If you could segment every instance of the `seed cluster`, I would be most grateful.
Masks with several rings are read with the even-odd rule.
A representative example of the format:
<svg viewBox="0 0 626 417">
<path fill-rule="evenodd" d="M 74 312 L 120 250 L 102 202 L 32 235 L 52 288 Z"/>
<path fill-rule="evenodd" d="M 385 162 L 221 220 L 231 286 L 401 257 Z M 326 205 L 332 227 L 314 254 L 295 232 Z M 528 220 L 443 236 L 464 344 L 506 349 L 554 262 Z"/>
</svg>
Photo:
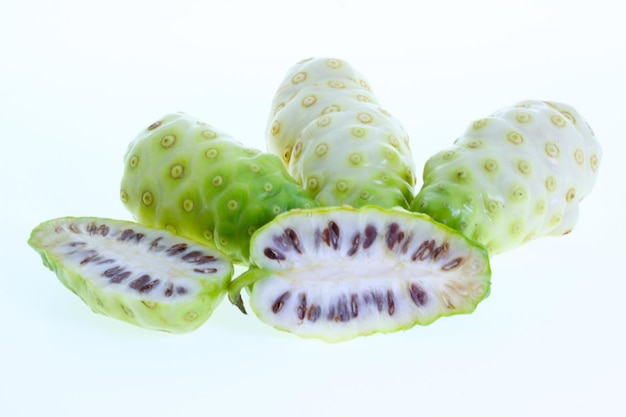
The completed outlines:
<svg viewBox="0 0 626 417">
<path fill-rule="evenodd" d="M 323 306 L 313 303 L 307 304 L 307 293 L 298 293 L 295 313 L 299 321 L 307 320 L 313 324 L 320 318 L 330 322 L 343 323 L 359 318 L 359 309 L 365 309 L 388 315 L 390 317 L 394 315 L 395 311 L 396 296 L 391 288 L 384 291 L 374 290 L 360 294 L 355 293 L 334 295 L 334 300 L 324 300 L 328 303 Z M 418 284 L 412 283 L 407 290 L 410 295 L 410 299 L 419 307 L 425 306 L 427 301 L 427 294 Z M 279 314 L 293 294 L 289 290 L 277 297 L 270 308 L 274 314 Z"/>
<path fill-rule="evenodd" d="M 398 121 L 377 102 L 367 81 L 346 62 L 332 58 L 316 58 L 303 61 L 291 68 L 275 95 L 268 124 L 267 141 L 269 151 L 281 158 L 291 175 L 314 197 L 324 206 L 331 206 L 348 204 L 358 208 L 372 203 L 382 207 L 400 206 L 407 208 L 413 196 L 413 190 L 416 180 L 414 163 L 407 134 Z"/>
<path fill-rule="evenodd" d="M 410 208 L 430 215 L 436 220 L 462 231 L 465 235 L 486 245 L 492 253 L 508 250 L 541 236 L 566 234 L 573 229 L 578 217 L 579 203 L 591 190 L 596 179 L 601 150 L 592 130 L 574 109 L 564 104 L 538 101 L 525 101 L 499 110 L 488 117 L 473 122 L 452 148 L 440 152 L 428 160 L 424 170 L 424 185 Z"/>
<path fill-rule="evenodd" d="M 72 240 L 65 244 L 67 250 L 64 255 L 77 259 L 81 267 L 95 267 L 98 271 L 99 276 L 107 279 L 109 284 L 125 284 L 128 289 L 135 290 L 139 293 L 146 294 L 157 288 L 167 298 L 177 295 L 184 295 L 188 293 L 188 289 L 183 285 L 177 285 L 169 278 L 153 278 L 150 274 L 143 271 L 134 271 L 132 266 L 125 263 L 125 258 L 121 258 L 115 253 L 107 253 L 107 247 L 100 248 L 96 243 L 88 239 Z M 110 236 L 116 241 L 134 245 L 144 245 L 146 253 L 155 253 L 162 252 L 174 262 L 184 265 L 188 264 L 193 272 L 201 274 L 215 274 L 219 269 L 206 265 L 218 261 L 215 257 L 197 249 L 188 251 L 188 244 L 183 242 L 165 246 L 162 242 L 163 236 L 158 236 L 149 242 L 145 242 L 146 235 L 131 228 L 127 228 Z M 108 237 L 111 230 L 108 225 L 91 222 L 86 225 L 85 229 L 86 235 Z M 67 229 L 77 235 L 83 234 L 81 228 L 75 223 L 71 223 Z M 65 231 L 61 228 L 55 232 L 61 233 Z"/>
<path fill-rule="evenodd" d="M 450 249 L 450 243 L 445 241 L 439 246 L 434 239 L 423 240 L 419 245 L 415 245 L 413 239 L 415 234 L 402 231 L 398 223 L 392 222 L 387 226 L 384 239 L 387 249 L 401 255 L 409 255 L 409 259 L 414 262 L 431 260 L 437 262 L 445 257 Z M 288 259 L 287 252 L 294 250 L 298 255 L 303 255 L 305 251 L 301 240 L 296 231 L 291 228 L 287 228 L 279 235 L 273 235 L 272 240 L 273 246 L 268 246 L 263 249 L 264 256 L 270 260 L 281 261 Z M 324 229 L 315 229 L 313 240 L 315 250 L 319 251 L 324 247 L 337 251 L 342 251 L 341 229 L 337 223 L 331 220 Z M 357 230 L 347 242 L 349 246 L 345 254 L 347 258 L 353 257 L 361 250 L 368 250 L 374 243 L 379 233 L 375 225 L 369 223 L 362 232 Z M 441 270 L 448 271 L 459 267 L 465 260 L 461 257 L 457 257 L 441 265 Z"/>
</svg>

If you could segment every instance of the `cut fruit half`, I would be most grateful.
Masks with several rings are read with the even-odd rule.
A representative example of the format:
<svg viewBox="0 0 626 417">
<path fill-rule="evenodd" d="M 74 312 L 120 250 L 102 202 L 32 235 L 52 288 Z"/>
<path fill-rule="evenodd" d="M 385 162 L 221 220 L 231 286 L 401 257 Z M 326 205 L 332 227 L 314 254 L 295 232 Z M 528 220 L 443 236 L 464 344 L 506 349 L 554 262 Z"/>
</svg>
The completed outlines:
<svg viewBox="0 0 626 417">
<path fill-rule="evenodd" d="M 220 252 L 175 235 L 165 230 L 156 229 L 130 222 L 89 217 L 79 218 L 68 217 L 46 221 L 34 229 L 28 242 L 41 256 L 46 267 L 55 272 L 62 283 L 81 298 L 93 311 L 146 328 L 174 332 L 187 332 L 195 329 L 205 322 L 223 298 L 233 273 L 233 266 Z"/>
<path fill-rule="evenodd" d="M 257 231 L 252 237 L 251 254 L 252 267 L 230 284 L 229 299 L 245 312 L 240 292 L 245 287 L 250 291 L 250 305 L 260 320 L 276 328 L 303 336 L 339 341 L 374 333 L 385 333 L 431 323 L 439 317 L 472 312 L 480 301 L 489 293 L 491 272 L 487 252 L 483 247 L 455 231 L 432 220 L 428 216 L 399 209 L 386 209 L 371 206 L 358 209 L 343 207 L 296 210 L 283 214 Z"/>
</svg>

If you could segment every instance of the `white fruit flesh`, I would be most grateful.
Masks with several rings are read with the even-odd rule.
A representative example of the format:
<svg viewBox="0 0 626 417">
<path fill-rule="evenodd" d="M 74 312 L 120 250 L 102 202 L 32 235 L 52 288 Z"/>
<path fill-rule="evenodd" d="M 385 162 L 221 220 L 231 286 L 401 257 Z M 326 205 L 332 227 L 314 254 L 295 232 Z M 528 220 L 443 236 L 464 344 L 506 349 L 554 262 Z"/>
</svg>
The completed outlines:
<svg viewBox="0 0 626 417">
<path fill-rule="evenodd" d="M 442 316 L 472 312 L 489 291 L 490 270 L 487 255 L 482 247 L 471 242 L 460 234 L 433 222 L 426 216 L 399 210 L 386 210 L 375 207 L 356 209 L 345 207 L 308 210 L 297 210 L 281 216 L 253 236 L 252 259 L 258 269 L 250 271 L 263 277 L 253 285 L 249 302 L 259 318 L 272 326 L 306 337 L 316 337 L 331 341 L 347 340 L 360 335 L 389 332 L 431 322 Z"/>
<path fill-rule="evenodd" d="M 60 218 L 43 223 L 33 230 L 29 243 L 41 254 L 45 265 L 55 272 L 62 283 L 76 294 L 96 312 L 148 328 L 174 332 L 183 332 L 195 329 L 209 317 L 213 310 L 222 300 L 233 272 L 232 264 L 219 252 L 162 230 L 154 229 L 131 222 L 93 218 Z"/>
</svg>

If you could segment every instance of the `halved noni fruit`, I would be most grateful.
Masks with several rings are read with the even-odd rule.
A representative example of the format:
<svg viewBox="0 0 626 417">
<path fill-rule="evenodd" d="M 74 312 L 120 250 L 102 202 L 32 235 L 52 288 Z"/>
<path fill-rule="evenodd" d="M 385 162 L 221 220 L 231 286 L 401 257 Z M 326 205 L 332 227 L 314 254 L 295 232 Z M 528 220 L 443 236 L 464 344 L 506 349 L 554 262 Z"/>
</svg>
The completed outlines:
<svg viewBox="0 0 626 417">
<path fill-rule="evenodd" d="M 176 236 L 169 232 L 126 221 L 88 217 L 78 218 L 67 217 L 47 221 L 34 228 L 28 243 L 41 255 L 45 266 L 54 272 L 63 284 L 77 295 L 95 312 L 146 328 L 171 332 L 187 332 L 195 329 L 205 322 L 224 297 L 233 272 L 232 263 L 217 250 L 203 246 L 187 239 Z"/>
<path fill-rule="evenodd" d="M 250 305 L 260 320 L 276 328 L 302 336 L 319 338 L 329 341 L 339 341 L 374 333 L 385 333 L 431 323 L 439 317 L 472 312 L 480 301 L 489 293 L 491 271 L 486 250 L 456 231 L 432 221 L 428 216 L 399 209 L 384 209 L 370 205 L 359 209 L 342 207 L 295 210 L 282 214 L 253 234 L 251 245 L 251 268 L 230 284 L 229 299 L 243 310 L 243 304 L 240 292 L 244 287 L 250 290 Z"/>
</svg>

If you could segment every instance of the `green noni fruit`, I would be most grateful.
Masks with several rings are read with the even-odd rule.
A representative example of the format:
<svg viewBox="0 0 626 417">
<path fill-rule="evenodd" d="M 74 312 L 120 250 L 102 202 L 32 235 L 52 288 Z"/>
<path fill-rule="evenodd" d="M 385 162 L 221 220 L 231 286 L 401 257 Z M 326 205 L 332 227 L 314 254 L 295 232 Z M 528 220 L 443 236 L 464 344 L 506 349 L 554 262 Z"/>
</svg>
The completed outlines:
<svg viewBox="0 0 626 417">
<path fill-rule="evenodd" d="M 227 287 L 233 274 L 233 265 L 221 252 L 173 234 L 168 231 L 126 221 L 89 217 L 67 217 L 47 221 L 37 226 L 32 232 L 28 243 L 41 255 L 44 265 L 54 272 L 62 283 L 79 297 L 95 312 L 145 328 L 180 333 L 194 330 L 206 321 L 225 296 Z"/>
<path fill-rule="evenodd" d="M 492 254 L 512 249 L 541 236 L 566 234 L 572 230 L 578 219 L 580 201 L 590 193 L 596 179 L 602 152 L 592 130 L 576 110 L 565 104 L 544 101 L 528 100 L 499 110 L 487 117 L 474 121 L 452 147 L 436 154 L 427 161 L 423 172 L 424 183 L 412 205 L 412 210 L 426 213 L 436 220 L 460 231 L 472 239 L 485 245 Z"/>
<path fill-rule="evenodd" d="M 332 58 L 313 58 L 299 63 L 290 69 L 274 97 L 266 135 L 268 148 L 270 152 L 280 157 L 290 173 L 303 188 L 323 206 L 349 205 L 356 207 L 373 204 L 383 207 L 399 206 L 407 209 L 414 195 L 415 168 L 407 134 L 397 119 L 382 107 L 373 94 L 367 81 L 345 61 Z"/>
<path fill-rule="evenodd" d="M 183 113 L 168 114 L 143 130 L 129 146 L 124 158 L 125 168 L 121 186 L 121 200 L 139 222 L 156 227 L 168 229 L 178 234 L 220 249 L 235 262 L 247 263 L 250 237 L 255 230 L 283 212 L 296 208 L 314 207 L 319 205 L 301 189 L 289 175 L 280 161 L 276 156 L 243 146 L 228 135 L 203 122 Z"/>
</svg>

